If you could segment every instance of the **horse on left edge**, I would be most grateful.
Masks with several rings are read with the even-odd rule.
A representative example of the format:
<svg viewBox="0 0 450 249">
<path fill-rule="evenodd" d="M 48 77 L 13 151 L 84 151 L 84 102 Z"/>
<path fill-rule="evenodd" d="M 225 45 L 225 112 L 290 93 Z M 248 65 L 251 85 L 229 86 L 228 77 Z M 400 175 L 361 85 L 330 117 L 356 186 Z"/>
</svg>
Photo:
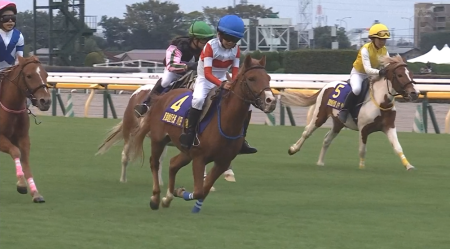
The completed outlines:
<svg viewBox="0 0 450 249">
<path fill-rule="evenodd" d="M 31 192 L 33 202 L 37 203 L 41 203 L 45 202 L 44 198 L 38 191 L 32 175 L 29 163 L 30 143 L 29 130 L 30 124 L 26 104 L 26 99 L 29 98 L 32 104 L 42 111 L 48 111 L 51 105 L 51 96 L 48 90 L 47 81 L 48 74 L 41 64 L 37 57 L 25 58 L 18 56 L 18 64 L 5 69 L 0 73 L 0 151 L 11 155 L 15 163 L 16 168 L 17 184 L 17 190 L 20 194 L 24 194 L 28 193 L 27 182 Z"/>
</svg>

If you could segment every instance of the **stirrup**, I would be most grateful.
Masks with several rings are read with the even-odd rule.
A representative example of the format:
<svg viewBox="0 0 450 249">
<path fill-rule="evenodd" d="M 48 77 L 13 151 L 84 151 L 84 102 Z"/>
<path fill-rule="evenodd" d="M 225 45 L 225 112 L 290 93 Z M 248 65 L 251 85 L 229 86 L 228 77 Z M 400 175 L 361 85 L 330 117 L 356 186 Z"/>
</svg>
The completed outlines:
<svg viewBox="0 0 450 249">
<path fill-rule="evenodd" d="M 253 147 L 250 146 L 246 140 L 245 140 L 242 146 L 240 152 L 239 150 L 239 154 L 253 154 L 257 152 L 257 149 Z"/>
<path fill-rule="evenodd" d="M 142 117 L 148 112 L 149 108 L 149 106 L 145 104 L 139 104 L 138 106 L 137 104 L 134 108 L 135 113 L 138 118 Z"/>
<path fill-rule="evenodd" d="M 349 113 L 349 110 L 347 109 L 342 109 L 344 110 L 340 110 L 340 112 L 338 114 L 338 118 L 341 122 L 345 123 L 347 121 Z"/>
<path fill-rule="evenodd" d="M 182 135 L 181 133 L 179 140 L 181 147 L 186 148 L 188 149 L 192 147 L 195 138 L 195 134 L 193 133 L 183 133 Z"/>
</svg>

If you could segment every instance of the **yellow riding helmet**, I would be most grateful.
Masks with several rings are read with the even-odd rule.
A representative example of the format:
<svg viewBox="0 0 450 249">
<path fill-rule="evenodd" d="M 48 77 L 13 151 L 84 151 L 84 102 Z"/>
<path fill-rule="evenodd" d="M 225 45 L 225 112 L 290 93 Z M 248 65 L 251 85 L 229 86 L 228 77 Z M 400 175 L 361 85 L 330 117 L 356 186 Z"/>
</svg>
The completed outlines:
<svg viewBox="0 0 450 249">
<path fill-rule="evenodd" d="M 375 24 L 370 28 L 369 33 L 369 38 L 373 38 L 388 39 L 390 38 L 390 33 L 388 27 L 383 24 L 377 23 L 379 24 Z"/>
</svg>

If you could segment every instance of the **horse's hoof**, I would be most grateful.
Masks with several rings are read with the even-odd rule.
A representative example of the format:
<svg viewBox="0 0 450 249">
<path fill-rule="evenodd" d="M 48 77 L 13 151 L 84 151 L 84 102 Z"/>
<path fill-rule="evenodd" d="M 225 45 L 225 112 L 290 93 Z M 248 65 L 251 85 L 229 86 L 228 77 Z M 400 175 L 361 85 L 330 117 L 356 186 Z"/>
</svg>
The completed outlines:
<svg viewBox="0 0 450 249">
<path fill-rule="evenodd" d="M 36 203 L 45 203 L 45 201 L 43 197 L 41 196 L 36 196 L 38 197 L 33 197 L 33 202 Z"/>
<path fill-rule="evenodd" d="M 317 164 L 316 162 L 317 166 L 324 166 L 325 165 L 324 162 L 317 162 Z"/>
<path fill-rule="evenodd" d="M 183 197 L 182 194 L 184 190 L 185 192 L 185 188 L 183 187 L 178 188 L 174 189 L 174 192 L 172 194 L 176 197 L 182 198 Z"/>
<path fill-rule="evenodd" d="M 25 186 L 26 187 L 21 186 L 17 186 L 17 192 L 21 194 L 27 194 L 28 192 L 27 191 L 27 187 Z"/>
<path fill-rule="evenodd" d="M 214 186 L 213 185 L 210 189 L 210 192 L 215 192 L 216 190 Z"/>
<path fill-rule="evenodd" d="M 199 208 L 195 206 L 194 206 L 191 211 L 193 213 L 199 213 L 201 210 L 201 208 Z"/>
<path fill-rule="evenodd" d="M 288 151 L 289 156 L 290 155 L 294 155 L 296 152 L 291 146 Z"/>
<path fill-rule="evenodd" d="M 157 203 L 152 200 L 150 202 L 150 208 L 153 210 L 158 210 L 159 208 L 159 203 Z"/>
<path fill-rule="evenodd" d="M 232 182 L 236 182 L 235 176 L 231 174 L 226 174 L 224 178 L 225 178 L 226 181 Z"/>
<path fill-rule="evenodd" d="M 415 170 L 415 167 L 414 166 L 410 166 L 405 169 L 408 171 Z"/>
<path fill-rule="evenodd" d="M 163 208 L 169 208 L 171 203 L 171 201 L 169 201 L 169 199 L 165 197 L 163 197 L 162 202 L 161 204 Z"/>
</svg>

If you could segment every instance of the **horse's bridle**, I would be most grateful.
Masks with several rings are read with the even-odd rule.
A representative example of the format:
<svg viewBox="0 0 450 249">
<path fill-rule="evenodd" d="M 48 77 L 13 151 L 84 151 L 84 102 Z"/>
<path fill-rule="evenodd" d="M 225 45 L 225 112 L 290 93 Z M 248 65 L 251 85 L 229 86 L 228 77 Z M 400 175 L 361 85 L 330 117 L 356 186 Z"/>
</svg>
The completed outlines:
<svg viewBox="0 0 450 249">
<path fill-rule="evenodd" d="M 406 88 L 409 84 L 413 84 L 417 83 L 415 81 L 411 79 L 410 81 L 403 85 L 402 84 L 398 84 L 400 85 L 401 91 L 396 94 L 392 94 L 389 87 L 388 81 L 389 79 L 386 77 L 385 76 L 388 92 L 392 97 L 399 96 L 401 95 L 404 99 L 405 98 L 407 97 Z M 399 64 L 393 69 L 393 77 L 389 80 L 392 82 L 392 89 L 393 87 L 395 91 L 398 91 L 394 88 L 393 84 L 394 79 L 395 80 L 399 83 L 398 76 L 396 72 L 397 69 L 401 67 L 407 67 L 407 64 L 403 63 Z"/>
<path fill-rule="evenodd" d="M 260 96 L 265 91 L 272 91 L 270 87 L 266 87 L 262 89 L 259 93 L 255 94 L 250 87 L 246 77 L 245 74 L 250 71 L 256 69 L 264 69 L 265 71 L 265 67 L 261 66 L 254 66 L 247 69 L 243 72 L 244 79 L 241 80 L 243 84 L 241 84 L 241 89 L 245 96 L 246 95 L 250 95 L 252 99 L 253 100 L 249 100 L 231 90 L 229 91 L 239 97 L 241 100 L 254 106 L 259 109 L 261 109 L 264 102 L 262 100 Z M 222 85 L 220 88 L 223 88 L 223 83 Z"/>
<path fill-rule="evenodd" d="M 36 106 L 37 102 L 37 100 L 35 96 L 34 95 L 39 89 L 44 88 L 48 89 L 48 87 L 46 84 L 42 84 L 37 87 L 33 89 L 31 88 L 27 82 L 23 73 L 24 68 L 28 65 L 33 63 L 37 63 L 40 64 L 40 62 L 38 61 L 29 61 L 31 62 L 26 62 L 21 68 L 17 76 L 12 79 L 8 78 L 5 74 L 3 79 L 6 79 L 15 85 L 20 91 L 25 92 L 25 96 L 30 99 L 33 105 Z M 23 82 L 25 86 L 25 91 L 17 82 L 19 76 L 24 77 Z M 12 71 L 13 69 L 14 68 L 9 69 Z"/>
</svg>

